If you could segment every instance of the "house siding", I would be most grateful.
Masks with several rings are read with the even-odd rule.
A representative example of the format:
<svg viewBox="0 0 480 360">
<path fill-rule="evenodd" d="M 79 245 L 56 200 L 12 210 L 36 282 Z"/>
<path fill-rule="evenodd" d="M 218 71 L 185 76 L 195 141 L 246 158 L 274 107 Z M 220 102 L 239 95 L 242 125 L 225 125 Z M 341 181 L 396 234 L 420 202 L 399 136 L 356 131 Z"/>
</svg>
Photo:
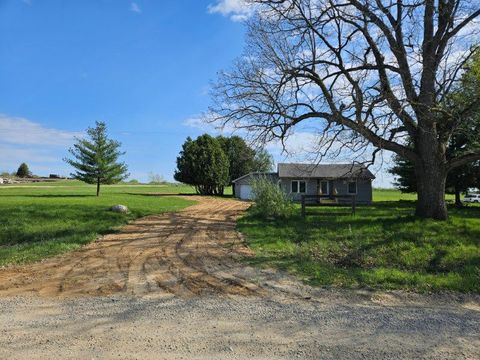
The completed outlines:
<svg viewBox="0 0 480 360">
<path fill-rule="evenodd" d="M 274 183 L 278 183 L 285 193 L 289 195 L 292 200 L 297 201 L 301 201 L 302 195 L 318 195 L 317 185 L 317 181 L 329 181 L 329 194 L 334 194 L 335 189 L 337 195 L 348 195 L 348 182 L 356 179 L 330 178 L 324 178 L 318 177 L 314 178 L 310 177 L 285 177 L 279 178 L 278 174 L 274 173 L 263 174 L 259 173 L 253 173 L 234 181 L 234 193 L 236 197 L 240 197 L 240 188 L 245 185 L 251 185 L 253 180 L 260 177 L 266 177 Z M 359 178 L 356 180 L 357 184 L 356 202 L 359 204 L 370 204 L 372 201 L 372 179 Z M 306 193 L 291 193 L 291 185 L 294 180 L 306 181 Z"/>
<path fill-rule="evenodd" d="M 344 179 L 333 179 L 335 180 L 318 178 L 281 178 L 280 183 L 283 190 L 295 201 L 300 201 L 303 193 L 291 193 L 291 182 L 297 180 L 306 181 L 306 191 L 305 195 L 318 195 L 317 190 L 317 180 L 324 181 L 329 181 L 329 194 L 333 194 L 334 188 L 338 195 L 349 195 L 348 190 L 348 182 L 352 180 Z M 369 204 L 372 200 L 372 187 L 371 180 L 367 179 L 359 179 L 357 182 L 357 187 L 356 202 L 360 204 Z"/>
<path fill-rule="evenodd" d="M 290 196 L 292 200 L 296 201 L 300 201 L 301 200 L 301 196 L 305 194 L 302 193 L 291 193 L 291 182 L 296 180 L 305 181 L 306 183 L 306 191 L 305 195 L 316 195 L 317 193 L 317 184 L 316 179 L 300 178 L 281 178 L 280 181 L 281 187 L 284 191 L 284 192 Z"/>
</svg>

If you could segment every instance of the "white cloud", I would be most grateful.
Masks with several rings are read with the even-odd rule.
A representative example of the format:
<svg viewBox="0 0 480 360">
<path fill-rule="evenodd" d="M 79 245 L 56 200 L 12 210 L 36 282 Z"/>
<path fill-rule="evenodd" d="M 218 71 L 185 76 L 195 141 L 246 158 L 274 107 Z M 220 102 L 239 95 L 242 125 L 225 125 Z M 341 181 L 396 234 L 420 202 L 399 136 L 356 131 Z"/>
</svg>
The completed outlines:
<svg viewBox="0 0 480 360">
<path fill-rule="evenodd" d="M 212 14 L 216 14 L 217 13 L 230 18 L 234 22 L 244 21 L 253 14 L 253 7 L 244 0 L 217 0 L 215 4 L 210 4 L 208 7 L 208 12 Z"/>
<path fill-rule="evenodd" d="M 193 116 L 185 120 L 181 123 L 185 126 L 199 129 L 207 131 L 211 131 L 214 127 L 207 123 L 202 120 L 201 117 L 197 116 Z"/>
<path fill-rule="evenodd" d="M 58 161 L 59 159 L 50 153 L 48 149 L 30 148 L 18 148 L 14 146 L 5 146 L 0 143 L 0 152 L 2 155 L 2 166 L 12 167 L 13 166 L 18 165 L 22 162 L 33 163 L 31 162 L 53 163 Z"/>
<path fill-rule="evenodd" d="M 189 118 L 182 122 L 183 125 L 188 127 L 195 128 L 208 133 L 221 134 L 232 134 L 240 131 L 229 124 L 223 127 L 218 124 L 212 121 L 216 116 L 213 114 L 207 113 L 203 115 L 196 115 Z"/>
<path fill-rule="evenodd" d="M 11 117 L 6 115 L 0 114 L 0 143 L 5 143 L 23 145 L 63 146 L 71 144 L 75 136 L 81 135 L 82 133 L 72 132 L 44 127 L 39 124 L 23 118 L 15 117 Z"/>
<path fill-rule="evenodd" d="M 130 5 L 130 11 L 137 13 L 142 13 L 142 11 L 140 7 L 136 2 L 132 2 Z"/>
<path fill-rule="evenodd" d="M 35 174 L 44 175 L 51 173 L 56 173 L 67 175 L 70 170 L 61 160 L 67 153 L 67 149 L 73 144 L 75 136 L 82 136 L 81 132 L 72 132 L 51 128 L 45 127 L 40 124 L 24 118 L 14 117 L 0 114 L 0 171 L 15 171 L 21 162 L 26 162 Z"/>
<path fill-rule="evenodd" d="M 23 3 L 29 6 L 33 5 L 32 4 L 32 1 L 30 0 L 22 0 Z"/>
</svg>

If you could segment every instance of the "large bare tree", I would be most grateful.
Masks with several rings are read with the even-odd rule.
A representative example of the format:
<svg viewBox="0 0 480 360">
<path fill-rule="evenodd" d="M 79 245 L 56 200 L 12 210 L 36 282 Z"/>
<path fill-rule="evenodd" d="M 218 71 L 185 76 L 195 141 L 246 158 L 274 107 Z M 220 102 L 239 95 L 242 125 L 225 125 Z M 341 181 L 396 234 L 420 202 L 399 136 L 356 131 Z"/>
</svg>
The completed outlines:
<svg viewBox="0 0 480 360">
<path fill-rule="evenodd" d="M 294 127 L 314 121 L 320 129 L 319 143 L 321 152 L 343 148 L 354 154 L 358 150 L 374 148 L 372 162 L 379 150 L 391 151 L 413 162 L 418 183 L 417 215 L 424 218 L 446 219 L 445 188 L 446 176 L 450 170 L 480 158 L 480 148 L 468 148 L 449 159 L 445 151 L 450 137 L 469 126 L 463 111 L 454 111 L 448 106 L 449 98 L 458 86 L 466 64 L 475 51 L 479 32 L 480 2 L 475 0 L 257 0 L 252 2 L 257 14 L 248 22 L 247 44 L 244 56 L 237 60 L 232 70 L 221 73 L 214 89 L 214 104 L 211 109 L 215 120 L 248 130 L 264 141 L 287 138 Z M 413 142 L 413 147 L 406 145 L 406 138 Z M 472 103 L 480 99 L 471 99 Z"/>
</svg>

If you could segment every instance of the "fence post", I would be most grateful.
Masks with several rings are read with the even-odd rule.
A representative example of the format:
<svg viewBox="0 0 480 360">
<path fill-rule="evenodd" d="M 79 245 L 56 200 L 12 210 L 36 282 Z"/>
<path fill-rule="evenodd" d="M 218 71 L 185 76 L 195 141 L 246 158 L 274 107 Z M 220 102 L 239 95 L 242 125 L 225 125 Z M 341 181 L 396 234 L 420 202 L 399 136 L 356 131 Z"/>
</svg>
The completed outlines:
<svg viewBox="0 0 480 360">
<path fill-rule="evenodd" d="M 306 212 L 305 205 L 306 207 L 305 200 L 305 195 L 302 195 L 301 200 L 301 216 L 304 217 L 306 216 Z"/>
<path fill-rule="evenodd" d="M 355 215 L 356 211 L 356 197 L 357 196 L 353 195 L 352 200 L 352 215 Z"/>
</svg>

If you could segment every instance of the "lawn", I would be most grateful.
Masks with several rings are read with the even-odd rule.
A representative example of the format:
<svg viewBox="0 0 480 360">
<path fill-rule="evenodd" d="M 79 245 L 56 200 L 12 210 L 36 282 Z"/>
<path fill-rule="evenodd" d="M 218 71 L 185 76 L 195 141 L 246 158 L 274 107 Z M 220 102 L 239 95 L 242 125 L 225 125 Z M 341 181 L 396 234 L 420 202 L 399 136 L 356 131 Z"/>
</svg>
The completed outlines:
<svg viewBox="0 0 480 360">
<path fill-rule="evenodd" d="M 403 195 L 393 190 L 376 190 L 374 194 L 375 203 L 371 206 L 359 206 L 356 215 L 339 214 L 340 208 L 307 208 L 308 216 L 304 220 L 300 215 L 300 210 L 286 220 L 266 220 L 254 217 L 251 212 L 239 221 L 238 228 L 246 237 L 248 245 L 256 252 L 256 257 L 250 262 L 263 266 L 273 266 L 295 273 L 308 283 L 315 285 L 355 288 L 398 289 L 409 289 L 419 291 L 453 290 L 480 293 L 480 206 L 470 206 L 464 209 L 449 208 L 450 219 L 445 222 L 417 219 L 412 216 L 415 204 L 411 195 Z"/>
<path fill-rule="evenodd" d="M 182 193 L 192 193 L 193 189 L 189 186 L 157 185 L 123 185 L 103 186 L 101 195 L 98 199 L 95 195 L 95 187 L 75 181 L 63 181 L 54 183 L 43 183 L 15 186 L 0 186 L 0 265 L 15 264 L 31 262 L 72 250 L 94 240 L 98 235 L 111 232 L 133 219 L 146 215 L 178 210 L 195 203 L 189 200 L 166 196 L 149 196 L 155 193 L 175 194 Z M 120 214 L 109 211 L 109 207 L 116 204 L 127 205 L 131 212 L 127 214 Z"/>
</svg>

